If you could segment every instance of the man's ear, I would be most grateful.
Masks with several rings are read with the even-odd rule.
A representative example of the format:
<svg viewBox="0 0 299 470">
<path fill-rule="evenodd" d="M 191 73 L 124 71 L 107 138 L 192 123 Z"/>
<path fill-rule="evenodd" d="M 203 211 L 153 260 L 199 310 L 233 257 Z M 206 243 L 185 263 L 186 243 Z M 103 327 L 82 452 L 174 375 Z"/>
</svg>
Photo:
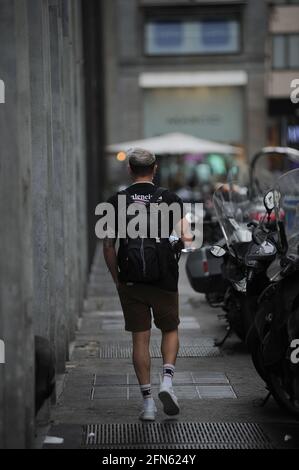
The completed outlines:
<svg viewBox="0 0 299 470">
<path fill-rule="evenodd" d="M 154 176 L 155 176 L 158 170 L 158 164 L 156 164 L 154 168 Z"/>
</svg>

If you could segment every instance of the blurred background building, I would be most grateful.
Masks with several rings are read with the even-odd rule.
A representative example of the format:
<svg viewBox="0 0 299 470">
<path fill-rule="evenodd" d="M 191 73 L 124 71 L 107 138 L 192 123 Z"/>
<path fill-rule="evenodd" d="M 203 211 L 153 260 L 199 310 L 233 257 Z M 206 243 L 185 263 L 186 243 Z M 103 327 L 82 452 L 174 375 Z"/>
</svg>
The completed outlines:
<svg viewBox="0 0 299 470">
<path fill-rule="evenodd" d="M 277 0 L 270 2 L 268 26 L 268 35 L 266 49 L 266 92 L 268 109 L 267 118 L 268 144 L 277 145 L 288 145 L 292 147 L 299 148 L 299 106 L 294 103 L 290 100 L 290 85 L 292 81 L 299 78 L 299 0 L 279 1 Z"/>
<path fill-rule="evenodd" d="M 124 142 L 174 132 L 181 132 L 209 140 L 240 146 L 246 159 L 251 159 L 256 151 L 268 143 L 298 145 L 298 108 L 290 102 L 291 80 L 299 76 L 299 1 L 235 0 L 116 0 L 105 3 L 104 13 L 105 53 L 106 73 L 107 139 L 109 143 Z M 119 168 L 109 155 L 109 167 Z M 112 171 L 116 178 L 117 171 Z"/>
</svg>

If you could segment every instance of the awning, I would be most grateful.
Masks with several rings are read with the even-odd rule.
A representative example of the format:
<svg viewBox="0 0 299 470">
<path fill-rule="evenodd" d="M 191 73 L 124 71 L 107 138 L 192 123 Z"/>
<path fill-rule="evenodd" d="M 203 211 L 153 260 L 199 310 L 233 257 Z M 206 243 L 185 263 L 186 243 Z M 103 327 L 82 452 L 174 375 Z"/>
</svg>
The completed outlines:
<svg viewBox="0 0 299 470">
<path fill-rule="evenodd" d="M 178 133 L 172 133 L 156 137 L 140 140 L 109 145 L 106 149 L 108 153 L 113 153 L 126 152 L 132 148 L 143 148 L 152 152 L 158 155 L 173 154 L 175 155 L 180 154 L 204 154 L 217 153 L 227 155 L 231 155 L 240 153 L 240 149 L 236 147 L 211 141 L 200 139 L 186 134 Z"/>
</svg>

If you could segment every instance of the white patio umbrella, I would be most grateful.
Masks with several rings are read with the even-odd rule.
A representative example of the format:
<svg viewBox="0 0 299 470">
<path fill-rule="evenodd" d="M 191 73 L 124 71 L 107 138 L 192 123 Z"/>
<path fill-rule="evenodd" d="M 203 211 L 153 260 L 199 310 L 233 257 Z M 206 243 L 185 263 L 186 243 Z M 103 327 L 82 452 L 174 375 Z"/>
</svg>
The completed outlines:
<svg viewBox="0 0 299 470">
<path fill-rule="evenodd" d="M 113 153 L 126 152 L 133 147 L 143 148 L 152 152 L 158 155 L 172 154 L 176 155 L 181 154 L 196 154 L 200 153 L 205 154 L 216 153 L 228 155 L 232 155 L 240 153 L 240 150 L 236 147 L 211 141 L 200 139 L 193 136 L 181 133 L 171 133 L 156 137 L 111 145 L 109 145 L 106 149 L 108 153 Z"/>
</svg>

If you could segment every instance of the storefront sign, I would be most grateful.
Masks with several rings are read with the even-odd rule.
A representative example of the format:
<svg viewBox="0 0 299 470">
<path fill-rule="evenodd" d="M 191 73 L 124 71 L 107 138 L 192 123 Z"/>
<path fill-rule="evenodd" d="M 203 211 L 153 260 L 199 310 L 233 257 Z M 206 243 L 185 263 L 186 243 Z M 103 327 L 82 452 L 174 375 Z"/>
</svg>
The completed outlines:
<svg viewBox="0 0 299 470">
<path fill-rule="evenodd" d="M 144 133 L 146 138 L 160 135 L 165 133 L 180 132 L 192 135 L 200 138 L 228 143 L 242 143 L 244 136 L 244 98 L 243 87 L 229 87 L 203 87 L 162 89 L 162 88 L 144 90 Z"/>
</svg>

